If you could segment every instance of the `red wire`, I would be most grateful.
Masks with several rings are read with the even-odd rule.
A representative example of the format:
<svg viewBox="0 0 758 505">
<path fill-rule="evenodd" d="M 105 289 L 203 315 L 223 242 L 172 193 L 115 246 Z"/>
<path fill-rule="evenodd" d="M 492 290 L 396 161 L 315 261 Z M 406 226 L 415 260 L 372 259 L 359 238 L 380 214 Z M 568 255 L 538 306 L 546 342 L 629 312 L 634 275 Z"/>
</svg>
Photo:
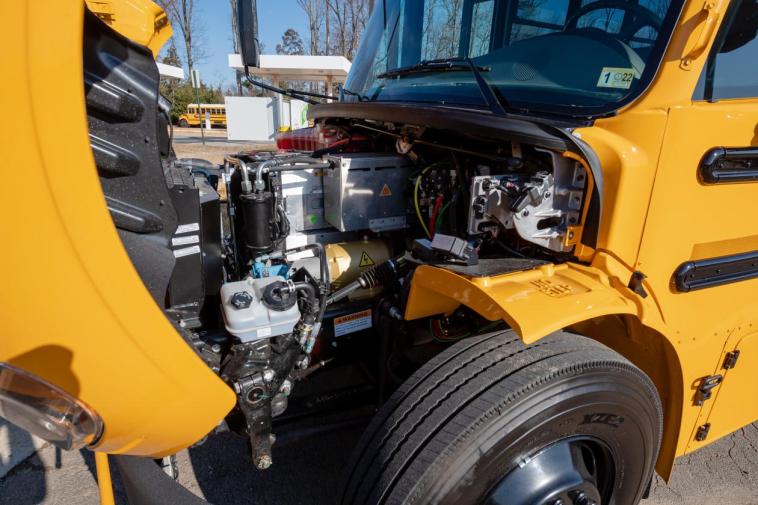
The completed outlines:
<svg viewBox="0 0 758 505">
<path fill-rule="evenodd" d="M 433 237 L 436 232 L 436 219 L 438 215 L 443 199 L 441 194 L 437 199 L 434 206 L 432 215 L 430 218 L 429 225 L 430 233 Z"/>
</svg>

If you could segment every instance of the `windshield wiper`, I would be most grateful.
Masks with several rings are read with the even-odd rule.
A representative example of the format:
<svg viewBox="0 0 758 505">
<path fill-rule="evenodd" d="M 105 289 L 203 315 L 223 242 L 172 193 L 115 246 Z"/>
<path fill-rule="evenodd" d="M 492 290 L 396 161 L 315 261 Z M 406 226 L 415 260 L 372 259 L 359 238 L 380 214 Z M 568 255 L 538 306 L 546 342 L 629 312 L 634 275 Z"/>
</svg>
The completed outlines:
<svg viewBox="0 0 758 505">
<path fill-rule="evenodd" d="M 443 59 L 423 60 L 416 64 L 411 66 L 402 67 L 388 71 L 378 75 L 377 78 L 387 78 L 426 72 L 470 71 L 474 76 L 482 96 L 490 110 L 497 115 L 507 115 L 505 108 L 509 106 L 506 100 L 486 81 L 481 72 L 489 72 L 491 68 L 478 66 L 468 57 L 452 57 Z"/>
<path fill-rule="evenodd" d="M 409 66 L 401 67 L 387 71 L 381 74 L 377 75 L 377 78 L 388 78 L 419 73 L 430 72 L 463 71 L 470 70 L 470 64 L 467 60 L 471 58 L 461 58 L 455 57 L 453 58 L 423 60 L 416 64 Z M 478 67 L 477 70 L 486 72 L 490 70 L 488 67 Z"/>
</svg>

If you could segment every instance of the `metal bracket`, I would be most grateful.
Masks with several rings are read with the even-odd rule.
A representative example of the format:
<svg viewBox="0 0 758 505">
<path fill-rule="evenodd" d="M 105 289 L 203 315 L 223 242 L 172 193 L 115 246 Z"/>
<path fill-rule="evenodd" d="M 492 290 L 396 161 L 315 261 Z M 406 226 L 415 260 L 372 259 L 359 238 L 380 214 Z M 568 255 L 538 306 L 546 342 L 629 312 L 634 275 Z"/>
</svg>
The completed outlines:
<svg viewBox="0 0 758 505">
<path fill-rule="evenodd" d="M 643 298 L 647 298 L 648 294 L 643 285 L 643 281 L 647 276 L 640 271 L 635 271 L 632 275 L 628 284 L 628 288 Z"/>
<path fill-rule="evenodd" d="M 735 350 L 735 351 L 727 353 L 725 357 L 724 362 L 722 366 L 723 369 L 731 369 L 735 367 L 738 359 L 740 355 L 740 350 Z"/>
<path fill-rule="evenodd" d="M 705 401 L 711 398 L 712 390 L 720 384 L 723 380 L 723 376 L 721 375 L 706 376 L 702 379 L 695 395 L 694 404 L 697 406 L 702 406 Z"/>
<path fill-rule="evenodd" d="M 698 427 L 695 437 L 695 441 L 704 441 L 707 437 L 709 433 L 711 425 L 709 422 L 705 424 Z"/>
</svg>

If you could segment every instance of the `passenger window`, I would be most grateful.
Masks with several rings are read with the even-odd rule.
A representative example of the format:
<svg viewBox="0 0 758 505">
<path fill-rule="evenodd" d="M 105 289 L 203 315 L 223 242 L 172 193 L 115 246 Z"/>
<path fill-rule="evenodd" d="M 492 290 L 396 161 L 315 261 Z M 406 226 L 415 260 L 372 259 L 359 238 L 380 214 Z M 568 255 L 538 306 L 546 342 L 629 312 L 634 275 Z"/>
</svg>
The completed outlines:
<svg viewBox="0 0 758 505">
<path fill-rule="evenodd" d="M 696 100 L 716 100 L 758 97 L 758 16 L 758 0 L 736 0 L 729 7 L 724 21 L 700 78 L 693 97 Z"/>
<path fill-rule="evenodd" d="M 461 16 L 462 8 L 451 8 L 443 2 L 431 1 L 424 3 L 422 38 L 422 43 L 421 47 L 422 59 L 432 59 L 452 57 L 457 56 L 460 40 Z"/>
<path fill-rule="evenodd" d="M 556 0 L 549 2 L 544 2 L 532 0 L 518 2 L 518 7 L 510 35 L 509 40 L 511 44 L 518 41 L 563 30 L 566 19 L 565 20 L 569 0 Z"/>
<path fill-rule="evenodd" d="M 494 14 L 494 0 L 485 0 L 474 3 L 473 8 L 470 36 L 469 52 L 468 56 L 472 58 L 486 54 L 490 52 L 490 48 L 493 18 Z"/>
</svg>

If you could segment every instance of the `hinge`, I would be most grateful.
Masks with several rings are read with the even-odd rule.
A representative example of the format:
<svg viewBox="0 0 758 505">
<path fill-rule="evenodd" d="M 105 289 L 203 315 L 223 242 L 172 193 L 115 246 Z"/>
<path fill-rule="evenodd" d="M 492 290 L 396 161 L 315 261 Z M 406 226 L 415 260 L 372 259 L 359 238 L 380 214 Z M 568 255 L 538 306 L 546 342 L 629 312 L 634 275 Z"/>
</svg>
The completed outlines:
<svg viewBox="0 0 758 505">
<path fill-rule="evenodd" d="M 738 359 L 740 355 L 740 350 L 736 350 L 726 354 L 724 362 L 722 366 L 723 369 L 730 369 L 734 368 Z"/>
<path fill-rule="evenodd" d="M 721 383 L 723 379 L 723 375 L 714 375 L 705 377 L 702 379 L 695 395 L 694 404 L 697 406 L 701 406 L 707 400 L 711 398 L 712 389 L 713 389 Z"/>
<path fill-rule="evenodd" d="M 632 275 L 628 284 L 628 288 L 643 298 L 647 298 L 648 294 L 644 288 L 643 281 L 647 276 L 640 271 L 633 271 Z"/>
<path fill-rule="evenodd" d="M 696 441 L 704 441 L 707 437 L 709 433 L 711 425 L 710 423 L 706 423 L 706 424 L 699 426 L 696 433 L 695 438 Z"/>
</svg>

